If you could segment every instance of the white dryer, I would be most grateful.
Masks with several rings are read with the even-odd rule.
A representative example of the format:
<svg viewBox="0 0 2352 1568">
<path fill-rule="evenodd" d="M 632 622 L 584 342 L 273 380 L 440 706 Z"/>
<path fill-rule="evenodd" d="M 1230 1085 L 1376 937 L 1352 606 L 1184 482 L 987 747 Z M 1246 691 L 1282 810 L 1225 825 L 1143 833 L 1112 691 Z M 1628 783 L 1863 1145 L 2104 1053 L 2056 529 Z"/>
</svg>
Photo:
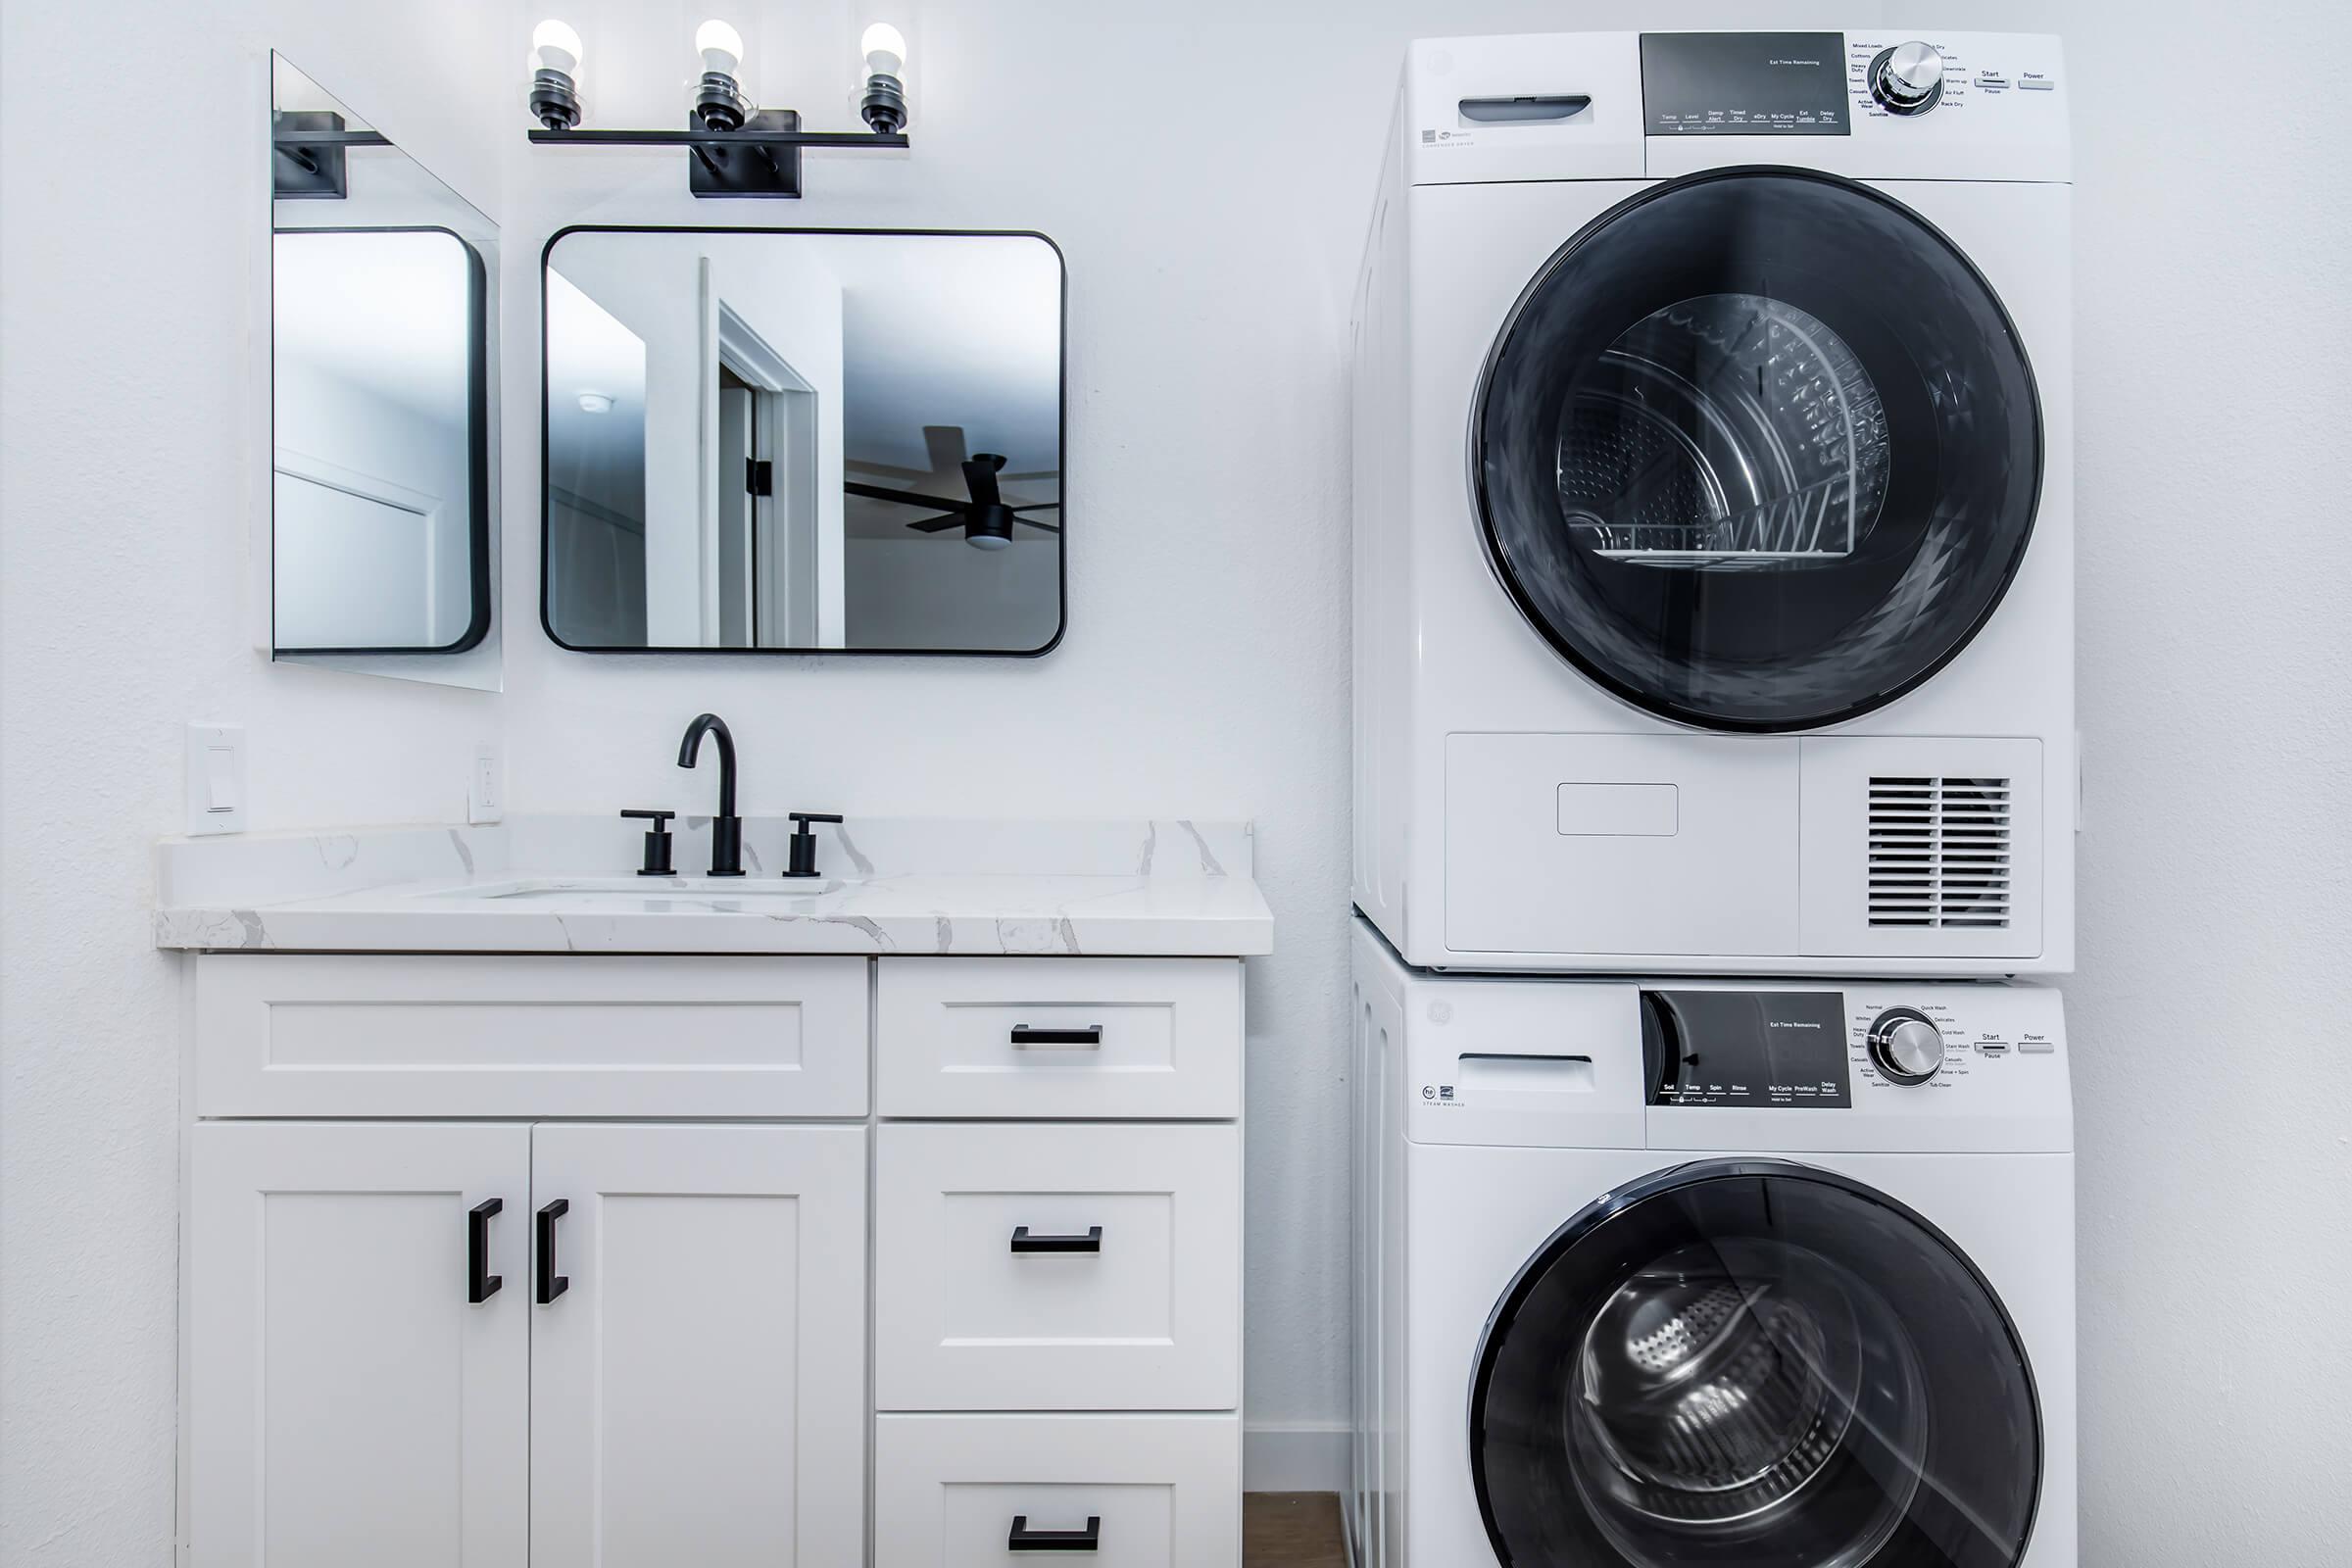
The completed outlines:
<svg viewBox="0 0 2352 1568">
<path fill-rule="evenodd" d="M 1355 903 L 1418 967 L 1630 972 L 1996 974 L 2072 968 L 2076 802 L 2069 138 L 2061 51 L 2049 36 L 1851 33 L 1609 33 L 1429 40 L 1411 45 L 1359 290 L 1355 382 Z"/>
<path fill-rule="evenodd" d="M 2077 1562 L 2072 1117 L 2060 1000 L 2053 991 L 1995 983 L 1599 980 L 1441 976 L 1410 970 L 1359 920 L 1353 970 L 1358 1037 L 1353 1495 L 1348 1512 L 1356 1568 L 2070 1568 Z"/>
</svg>

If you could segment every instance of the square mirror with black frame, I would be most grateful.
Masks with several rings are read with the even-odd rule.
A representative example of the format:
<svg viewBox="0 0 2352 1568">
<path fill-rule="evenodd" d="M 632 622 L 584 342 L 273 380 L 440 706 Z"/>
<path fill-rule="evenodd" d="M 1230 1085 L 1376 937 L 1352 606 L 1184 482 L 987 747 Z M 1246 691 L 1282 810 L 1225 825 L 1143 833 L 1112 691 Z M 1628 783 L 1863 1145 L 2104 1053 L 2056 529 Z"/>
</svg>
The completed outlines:
<svg viewBox="0 0 2352 1568">
<path fill-rule="evenodd" d="M 543 622 L 552 640 L 574 652 L 1037 656 L 1054 648 L 1065 627 L 1064 395 L 1065 274 L 1058 249 L 1034 232 L 583 227 L 561 230 L 545 249 L 543 272 Z"/>
<path fill-rule="evenodd" d="M 498 685 L 493 624 L 494 462 L 490 444 L 495 227 L 486 217 L 282 57 L 273 55 L 270 131 L 270 639 L 271 657 L 468 686 Z"/>
</svg>

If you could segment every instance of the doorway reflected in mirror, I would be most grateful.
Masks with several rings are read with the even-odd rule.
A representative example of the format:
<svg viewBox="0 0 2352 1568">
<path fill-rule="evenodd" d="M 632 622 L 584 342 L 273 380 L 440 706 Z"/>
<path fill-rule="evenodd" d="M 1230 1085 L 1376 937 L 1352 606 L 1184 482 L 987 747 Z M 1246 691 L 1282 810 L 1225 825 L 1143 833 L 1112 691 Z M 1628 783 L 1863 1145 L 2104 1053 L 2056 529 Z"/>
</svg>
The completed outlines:
<svg viewBox="0 0 2352 1568">
<path fill-rule="evenodd" d="M 544 275 L 545 372 L 544 622 L 555 641 L 575 651 L 1041 654 L 1057 642 L 1063 623 L 1063 271 L 1058 251 L 1041 235 L 986 233 L 577 228 L 549 243 Z"/>
</svg>

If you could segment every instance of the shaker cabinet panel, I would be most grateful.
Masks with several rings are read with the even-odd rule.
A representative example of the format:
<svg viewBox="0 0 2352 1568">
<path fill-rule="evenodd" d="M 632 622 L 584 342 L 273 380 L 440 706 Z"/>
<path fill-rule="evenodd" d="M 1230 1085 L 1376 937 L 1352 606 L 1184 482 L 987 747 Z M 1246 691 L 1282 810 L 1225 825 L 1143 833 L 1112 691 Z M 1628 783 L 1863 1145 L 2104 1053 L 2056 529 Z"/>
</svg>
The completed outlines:
<svg viewBox="0 0 2352 1568">
<path fill-rule="evenodd" d="M 531 1280 L 531 1560 L 545 1568 L 662 1568 L 684 1562 L 703 1568 L 834 1568 L 862 1560 L 866 1413 L 865 1344 L 866 1130 L 860 1126 L 539 1125 L 533 1132 L 532 1224 L 541 1257 Z"/>
<path fill-rule="evenodd" d="M 1242 1423 L 1236 1414 L 981 1415 L 883 1414 L 876 1420 L 876 1562 L 891 1568 L 994 1568 L 1032 1553 L 1082 1553 L 1090 1568 L 1235 1568 L 1241 1559 Z"/>
<path fill-rule="evenodd" d="M 1242 1104 L 1243 977 L 1239 960 L 1214 958 L 1018 957 L 890 957 L 878 965 L 876 1008 L 878 1109 L 883 1116 L 916 1118 L 1230 1118 Z"/>
<path fill-rule="evenodd" d="M 1241 1341 L 1241 1159 L 1239 1128 L 1232 1124 L 885 1123 L 878 1132 L 876 1245 L 876 1399 L 882 1410 L 1230 1409 L 1238 1406 Z"/>
<path fill-rule="evenodd" d="M 188 1250 L 190 1563 L 212 1568 L 519 1568 L 527 1559 L 529 1128 L 517 1125 L 207 1123 L 193 1129 Z"/>
<path fill-rule="evenodd" d="M 868 1105 L 869 963 L 861 957 L 220 954 L 196 958 L 197 1112 L 200 1116 L 863 1117 Z"/>
</svg>

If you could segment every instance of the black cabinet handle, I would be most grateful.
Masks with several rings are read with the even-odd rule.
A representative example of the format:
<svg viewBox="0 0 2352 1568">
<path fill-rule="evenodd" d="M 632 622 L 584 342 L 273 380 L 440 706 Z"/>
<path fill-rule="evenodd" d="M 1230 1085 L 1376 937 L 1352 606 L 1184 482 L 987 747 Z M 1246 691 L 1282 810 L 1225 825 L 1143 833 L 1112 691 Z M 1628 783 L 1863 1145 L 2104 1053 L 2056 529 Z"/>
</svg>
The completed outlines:
<svg viewBox="0 0 2352 1568">
<path fill-rule="evenodd" d="M 1027 1225 L 1013 1229 L 1010 1240 L 1010 1250 L 1014 1253 L 1100 1253 L 1103 1229 L 1100 1225 L 1092 1226 L 1082 1235 L 1033 1235 Z"/>
<path fill-rule="evenodd" d="M 1015 1047 L 1045 1046 L 1100 1047 L 1103 1029 L 1098 1024 L 1072 1028 L 1044 1028 L 1016 1023 L 1009 1031 L 1009 1043 Z"/>
<path fill-rule="evenodd" d="M 1028 1515 L 1018 1515 L 1012 1519 L 1005 1549 L 1010 1552 L 1051 1551 L 1096 1552 L 1100 1550 L 1101 1516 L 1089 1516 L 1084 1529 L 1063 1531 L 1032 1530 L 1028 1528 Z"/>
<path fill-rule="evenodd" d="M 550 1304 L 568 1290 L 568 1277 L 555 1274 L 556 1221 L 568 1212 L 568 1199 L 556 1199 L 540 1208 L 535 1217 L 535 1243 L 537 1283 L 536 1301 L 541 1306 Z"/>
<path fill-rule="evenodd" d="M 488 1272 L 489 1250 L 489 1220 L 503 1210 L 503 1200 L 492 1197 L 473 1206 L 467 1213 L 467 1298 L 469 1304 L 482 1304 L 503 1286 L 503 1276 Z"/>
</svg>

